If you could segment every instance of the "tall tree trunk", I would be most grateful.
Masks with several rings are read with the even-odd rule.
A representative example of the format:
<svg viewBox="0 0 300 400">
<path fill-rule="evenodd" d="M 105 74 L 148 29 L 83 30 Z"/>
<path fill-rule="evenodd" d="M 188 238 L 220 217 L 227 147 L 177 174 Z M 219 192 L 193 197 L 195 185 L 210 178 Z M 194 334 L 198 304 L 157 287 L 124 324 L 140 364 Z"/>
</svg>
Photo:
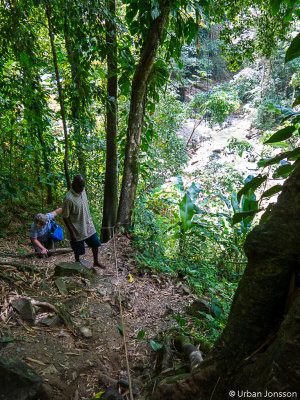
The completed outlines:
<svg viewBox="0 0 300 400">
<path fill-rule="evenodd" d="M 117 224 L 128 228 L 131 223 L 131 216 L 135 198 L 138 180 L 139 158 L 139 154 L 141 139 L 141 134 L 142 130 L 147 92 L 147 84 L 150 76 L 157 52 L 162 34 L 169 15 L 169 4 L 163 4 L 161 8 L 161 12 L 159 16 L 151 22 L 147 38 L 144 44 L 142 54 L 133 78 L 131 96 L 129 117 L 127 133 L 127 139 L 125 151 L 124 169 L 120 199 L 118 211 Z"/>
<path fill-rule="evenodd" d="M 52 186 L 50 181 L 51 171 L 50 167 L 49 156 L 47 153 L 47 148 L 46 144 L 42 135 L 41 129 L 39 127 L 37 128 L 38 138 L 41 145 L 42 154 L 44 162 L 44 167 L 46 175 L 46 179 L 47 197 L 47 204 L 53 204 Z"/>
<path fill-rule="evenodd" d="M 265 392 L 300 392 L 300 332 L 299 327 L 300 311 L 300 167 L 299 165 L 285 183 L 282 192 L 267 221 L 263 224 L 258 226 L 248 235 L 244 248 L 248 258 L 247 267 L 235 294 L 226 328 L 217 341 L 212 351 L 201 365 L 200 371 L 186 380 L 170 384 L 164 382 L 152 397 L 152 399 L 176 400 L 183 399 L 208 400 L 227 399 L 231 390 L 231 398 L 246 397 L 265 398 Z M 253 393 L 262 393 L 262 395 L 243 396 L 241 391 Z"/>
<path fill-rule="evenodd" d="M 113 230 L 109 228 L 115 226 L 117 216 L 118 196 L 118 162 L 116 136 L 117 136 L 117 41 L 115 19 L 115 0 L 109 0 L 109 9 L 110 19 L 106 19 L 106 43 L 108 51 L 107 54 L 107 73 L 108 77 L 107 82 L 107 99 L 106 138 L 106 169 L 105 176 L 104 197 L 103 214 L 101 238 L 102 242 L 107 242 L 112 236 Z"/>
<path fill-rule="evenodd" d="M 64 104 L 61 84 L 60 79 L 58 66 L 54 41 L 52 29 L 51 18 L 51 13 L 49 8 L 47 6 L 46 10 L 46 14 L 48 22 L 48 28 L 51 45 L 54 66 L 56 78 L 58 93 L 60 106 L 60 110 L 62 119 L 64 135 L 65 143 L 64 169 L 68 189 L 72 188 L 69 175 L 68 162 L 69 164 L 68 134 L 66 121 Z"/>
<path fill-rule="evenodd" d="M 75 142 L 75 146 L 79 169 L 79 173 L 83 175 L 86 179 L 86 168 L 85 157 L 83 147 L 82 132 L 82 128 L 80 124 L 80 115 L 84 110 L 85 105 L 84 99 L 82 99 L 80 95 L 82 83 L 79 77 L 79 69 L 78 65 L 79 59 L 75 56 L 71 41 L 68 35 L 65 33 L 65 40 L 68 57 L 70 63 L 71 69 L 72 80 L 76 89 L 71 94 L 71 109 L 73 125 Z"/>
</svg>

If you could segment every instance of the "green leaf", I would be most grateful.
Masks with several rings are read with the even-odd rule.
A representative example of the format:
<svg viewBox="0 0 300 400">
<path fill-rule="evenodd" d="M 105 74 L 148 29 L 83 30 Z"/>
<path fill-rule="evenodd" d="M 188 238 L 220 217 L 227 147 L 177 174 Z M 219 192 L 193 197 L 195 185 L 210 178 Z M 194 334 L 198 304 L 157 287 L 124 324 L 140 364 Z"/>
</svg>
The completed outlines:
<svg viewBox="0 0 300 400">
<path fill-rule="evenodd" d="M 274 15 L 279 11 L 280 7 L 281 4 L 283 0 L 270 0 L 270 6 L 271 10 Z"/>
<path fill-rule="evenodd" d="M 100 399 L 101 397 L 105 392 L 98 392 L 98 393 L 94 395 L 93 399 Z"/>
<path fill-rule="evenodd" d="M 156 351 L 162 348 L 163 346 L 162 344 L 158 343 L 153 340 L 150 340 L 150 344 L 153 350 Z"/>
<path fill-rule="evenodd" d="M 118 326 L 118 329 L 121 335 L 122 337 L 123 335 L 123 327 L 122 326 Z"/>
<path fill-rule="evenodd" d="M 282 188 L 282 185 L 276 185 L 272 187 L 264 192 L 261 197 L 264 198 L 273 196 L 273 195 L 278 193 L 281 192 Z"/>
<path fill-rule="evenodd" d="M 190 197 L 192 201 L 194 201 L 196 200 L 198 196 L 201 191 L 200 187 L 199 189 L 199 184 L 193 182 L 191 186 L 188 188 L 187 192 Z"/>
<path fill-rule="evenodd" d="M 195 213 L 194 208 L 194 204 L 188 194 L 185 194 L 180 204 L 179 205 L 180 214 L 184 232 L 185 232 L 191 227 L 192 223 L 192 219 Z"/>
<path fill-rule="evenodd" d="M 293 108 L 294 107 L 300 104 L 300 93 L 295 100 L 293 104 Z"/>
<path fill-rule="evenodd" d="M 143 329 L 139 331 L 137 337 L 138 341 L 142 341 L 143 337 L 144 338 L 146 331 L 147 330 Z"/>
<path fill-rule="evenodd" d="M 253 216 L 260 211 L 262 210 L 261 209 L 255 210 L 249 211 L 239 212 L 233 215 L 232 221 L 233 225 L 242 221 L 246 219 L 247 217 L 252 216 Z"/>
<path fill-rule="evenodd" d="M 300 32 L 292 41 L 286 53 L 285 58 L 285 63 L 286 63 L 300 56 Z"/>
<path fill-rule="evenodd" d="M 231 204 L 234 211 L 236 213 L 240 211 L 239 203 L 237 199 L 237 195 L 236 192 L 232 192 L 231 197 Z"/>
<path fill-rule="evenodd" d="M 0 338 L 0 343 L 5 343 L 10 342 L 15 340 L 15 338 L 13 337 L 4 337 Z"/>
<path fill-rule="evenodd" d="M 268 140 L 264 142 L 264 144 L 271 143 L 279 142 L 283 140 L 287 139 L 292 136 L 293 132 L 296 130 L 295 126 L 288 126 L 278 131 L 271 136 Z"/>
<path fill-rule="evenodd" d="M 241 197 L 243 194 L 247 194 L 250 189 L 252 189 L 254 192 L 267 178 L 267 176 L 263 176 L 259 175 L 258 176 L 252 179 L 244 185 L 244 187 L 238 192 L 237 197 L 238 201 L 240 201 Z"/>
<path fill-rule="evenodd" d="M 272 165 L 286 158 L 290 160 L 294 160 L 298 158 L 300 155 L 300 147 L 290 151 L 288 151 L 280 154 L 272 158 L 264 159 L 263 159 L 258 162 L 258 166 L 260 167 L 264 167 Z"/>
<path fill-rule="evenodd" d="M 295 164 L 285 164 L 276 169 L 273 175 L 274 180 L 275 179 L 281 177 L 285 178 L 290 175 L 290 173 L 294 170 L 295 166 Z"/>
</svg>

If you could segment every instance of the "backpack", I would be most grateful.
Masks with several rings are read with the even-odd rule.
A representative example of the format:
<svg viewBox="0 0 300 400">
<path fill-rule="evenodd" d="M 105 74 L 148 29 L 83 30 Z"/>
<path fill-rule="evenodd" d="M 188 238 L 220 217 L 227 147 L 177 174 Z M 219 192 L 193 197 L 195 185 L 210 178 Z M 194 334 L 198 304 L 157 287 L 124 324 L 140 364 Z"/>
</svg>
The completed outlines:
<svg viewBox="0 0 300 400">
<path fill-rule="evenodd" d="M 63 231 L 61 227 L 57 224 L 56 224 L 54 220 L 51 220 L 51 224 L 50 237 L 54 242 L 58 242 L 62 240 L 63 238 Z"/>
</svg>

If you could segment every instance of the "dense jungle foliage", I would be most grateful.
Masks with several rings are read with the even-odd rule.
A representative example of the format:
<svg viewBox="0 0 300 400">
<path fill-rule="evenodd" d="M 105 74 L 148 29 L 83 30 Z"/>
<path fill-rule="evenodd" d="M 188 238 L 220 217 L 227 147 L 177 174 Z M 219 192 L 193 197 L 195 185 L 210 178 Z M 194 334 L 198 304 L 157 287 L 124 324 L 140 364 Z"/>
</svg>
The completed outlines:
<svg viewBox="0 0 300 400">
<path fill-rule="evenodd" d="M 115 106 L 116 136 L 113 142 L 116 147 L 117 195 L 120 195 L 126 155 L 135 78 L 154 23 L 163 14 L 162 7 L 168 7 L 168 22 L 163 33 L 147 81 L 141 120 L 142 126 L 138 156 L 138 182 L 130 224 L 120 228 L 132 232 L 140 268 L 180 277 L 195 293 L 207 296 L 215 306 L 215 317 L 207 316 L 205 322 L 196 319 L 188 324 L 185 316 L 175 316 L 181 329 L 196 336 L 205 329 L 209 340 L 213 341 L 225 324 L 231 300 L 246 262 L 243 246 L 246 235 L 260 219 L 256 213 L 269 205 L 270 199 L 280 191 L 282 181 L 293 169 L 299 135 L 296 131 L 298 118 L 289 130 L 290 118 L 297 118 L 300 78 L 300 61 L 294 56 L 286 63 L 286 50 L 294 38 L 299 49 L 299 3 L 291 1 L 240 1 L 234 2 L 218 1 L 131 1 L 103 2 L 95 0 L 69 1 L 38 1 L 14 0 L 0 3 L 0 142 L 0 232 L 3 238 L 18 236 L 21 250 L 34 214 L 59 207 L 68 187 L 68 179 L 81 172 L 86 178 L 88 195 L 95 225 L 100 234 L 102 222 L 107 160 L 111 155 L 107 148 L 109 113 Z M 191 177 L 185 170 L 194 144 L 188 143 L 178 134 L 186 120 L 192 120 L 195 127 L 203 123 L 219 130 L 233 113 L 241 118 L 251 118 L 253 132 L 266 144 L 258 155 L 247 141 L 231 141 L 223 152 L 233 151 L 238 156 L 243 154 L 260 164 L 255 177 L 246 177 L 232 165 L 220 166 L 214 157 L 200 174 Z M 111 77 L 117 78 L 116 96 L 111 95 L 106 87 Z M 278 140 L 272 136 L 278 130 L 283 132 Z M 284 151 L 295 152 L 285 157 L 279 155 Z M 271 184 L 260 188 L 267 183 L 266 167 Z M 272 162 L 274 148 L 277 159 Z"/>
</svg>

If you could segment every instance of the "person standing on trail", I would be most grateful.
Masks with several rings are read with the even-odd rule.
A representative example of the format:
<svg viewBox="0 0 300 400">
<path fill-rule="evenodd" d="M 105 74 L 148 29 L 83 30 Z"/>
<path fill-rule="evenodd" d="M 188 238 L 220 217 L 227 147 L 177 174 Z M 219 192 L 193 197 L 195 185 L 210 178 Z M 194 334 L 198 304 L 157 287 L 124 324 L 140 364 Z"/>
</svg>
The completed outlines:
<svg viewBox="0 0 300 400">
<path fill-rule="evenodd" d="M 62 208 L 59 208 L 47 214 L 38 213 L 34 218 L 34 221 L 31 226 L 30 235 L 31 242 L 36 253 L 39 253 L 42 258 L 45 258 L 48 251 L 55 248 L 53 239 L 52 239 L 50 234 L 51 232 L 51 222 L 56 216 L 62 212 Z"/>
<path fill-rule="evenodd" d="M 85 190 L 85 181 L 82 175 L 76 175 L 73 179 L 71 187 L 64 199 L 62 209 L 62 216 L 69 234 L 70 243 L 75 255 L 75 261 L 80 262 L 80 256 L 85 254 L 85 242 L 92 250 L 94 261 L 94 266 L 102 268 L 106 268 L 98 260 L 98 249 L 101 243 L 98 237 L 91 217 L 87 198 Z"/>
</svg>

